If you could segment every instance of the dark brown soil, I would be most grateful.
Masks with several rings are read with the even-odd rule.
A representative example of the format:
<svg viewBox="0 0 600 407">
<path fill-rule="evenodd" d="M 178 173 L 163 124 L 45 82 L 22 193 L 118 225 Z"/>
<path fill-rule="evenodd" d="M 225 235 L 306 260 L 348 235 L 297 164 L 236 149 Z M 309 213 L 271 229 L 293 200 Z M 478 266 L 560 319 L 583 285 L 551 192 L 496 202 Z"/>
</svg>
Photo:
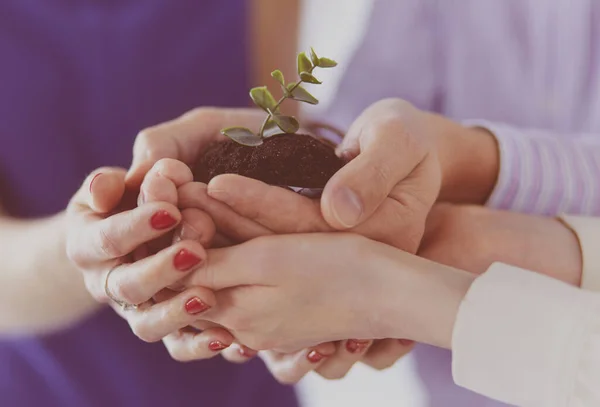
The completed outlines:
<svg viewBox="0 0 600 407">
<path fill-rule="evenodd" d="M 272 185 L 301 187 L 308 188 L 323 188 L 327 182 L 345 163 L 336 156 L 333 147 L 310 136 L 295 134 L 286 134 L 267 138 L 263 144 L 257 147 L 247 147 L 230 140 L 215 144 L 209 148 L 194 169 L 195 180 L 206 183 L 215 176 L 228 173 L 233 173 L 259 180 Z"/>
</svg>

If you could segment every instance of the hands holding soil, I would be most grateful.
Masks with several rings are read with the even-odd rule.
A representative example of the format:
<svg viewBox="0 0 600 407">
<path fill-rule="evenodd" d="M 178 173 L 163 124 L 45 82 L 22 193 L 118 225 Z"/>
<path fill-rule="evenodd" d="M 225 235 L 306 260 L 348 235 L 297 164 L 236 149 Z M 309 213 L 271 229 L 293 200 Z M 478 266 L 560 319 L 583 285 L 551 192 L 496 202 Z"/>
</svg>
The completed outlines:
<svg viewBox="0 0 600 407">
<path fill-rule="evenodd" d="M 560 261 L 563 246 L 578 245 L 573 235 L 556 221 L 491 211 L 479 207 L 435 205 L 439 197 L 465 202 L 482 200 L 494 185 L 494 168 L 482 166 L 476 175 L 468 165 L 475 163 L 469 152 L 473 143 L 490 143 L 490 136 L 418 110 L 402 100 L 386 100 L 371 106 L 355 121 L 336 153 L 346 164 L 327 181 L 321 199 L 311 199 L 281 187 L 290 183 L 265 182 L 237 175 L 220 175 L 206 183 L 198 182 L 201 159 L 219 139 L 219 129 L 234 123 L 256 129 L 264 115 L 250 109 L 198 109 L 172 121 L 144 131 L 137 137 L 131 170 L 103 168 L 90 175 L 70 204 L 69 257 L 83 272 L 88 289 L 97 300 L 111 304 L 143 341 L 162 341 L 175 360 L 187 361 L 210 358 L 220 354 L 234 362 L 243 362 L 259 352 L 275 376 L 282 382 L 293 383 L 313 369 L 328 378 L 340 378 L 358 361 L 383 369 L 411 350 L 413 340 L 446 346 L 451 327 L 432 321 L 435 336 L 422 327 L 431 317 L 432 290 L 423 290 L 434 277 L 437 285 L 467 288 L 473 276 L 452 272 L 419 256 L 476 273 L 510 255 L 513 264 L 549 272 L 570 283 L 577 280 L 577 271 L 568 267 L 573 262 Z M 545 269 L 527 261 L 537 258 L 529 251 L 498 252 L 505 242 L 546 232 L 554 237 L 534 247 L 545 251 L 556 246 Z M 137 305 L 125 309 L 114 301 Z M 391 326 L 391 319 L 404 324 Z M 463 298 L 449 298 L 451 304 Z"/>
</svg>

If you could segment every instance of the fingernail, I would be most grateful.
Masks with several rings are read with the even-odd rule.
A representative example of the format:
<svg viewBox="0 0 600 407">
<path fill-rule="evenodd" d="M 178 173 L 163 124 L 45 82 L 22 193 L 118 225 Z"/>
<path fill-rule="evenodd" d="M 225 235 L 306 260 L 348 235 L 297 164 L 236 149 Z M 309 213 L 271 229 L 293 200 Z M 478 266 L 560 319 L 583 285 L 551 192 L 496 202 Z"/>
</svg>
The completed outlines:
<svg viewBox="0 0 600 407">
<path fill-rule="evenodd" d="M 195 297 L 185 302 L 185 307 L 186 311 L 190 314 L 197 314 L 205 311 L 209 309 L 210 307 L 199 299 L 200 298 Z"/>
<path fill-rule="evenodd" d="M 138 206 L 140 206 L 144 204 L 145 202 L 145 195 L 143 190 L 141 190 L 138 199 Z"/>
<path fill-rule="evenodd" d="M 103 174 L 101 173 L 97 173 L 92 179 L 90 182 L 89 189 L 90 193 L 94 192 L 92 190 L 92 189 L 94 181 L 100 176 Z"/>
<path fill-rule="evenodd" d="M 246 347 L 246 346 L 241 345 L 238 351 L 241 356 L 246 357 L 248 358 L 253 357 L 256 355 L 255 351 L 251 350 L 251 349 Z"/>
<path fill-rule="evenodd" d="M 175 256 L 173 261 L 175 268 L 181 271 L 186 271 L 193 267 L 197 265 L 201 262 L 200 258 L 188 250 L 186 249 L 181 249 Z"/>
<path fill-rule="evenodd" d="M 187 222 L 183 222 L 181 226 L 177 232 L 177 236 L 176 237 L 177 241 L 187 240 L 191 240 L 198 241 L 201 235 L 191 224 Z"/>
<path fill-rule="evenodd" d="M 308 353 L 307 358 L 309 362 L 314 363 L 318 363 L 324 359 L 326 357 L 313 349 L 312 351 Z"/>
<path fill-rule="evenodd" d="M 405 339 L 398 339 L 399 343 L 404 346 L 410 346 L 414 344 L 414 341 Z"/>
<path fill-rule="evenodd" d="M 334 215 L 340 224 L 347 228 L 355 227 L 359 222 L 363 212 L 362 204 L 360 198 L 350 189 L 344 186 L 334 193 L 332 209 Z"/>
<path fill-rule="evenodd" d="M 172 227 L 177 223 L 176 219 L 172 216 L 165 210 L 160 210 L 153 215 L 150 221 L 153 228 L 159 230 L 167 229 Z"/>
<path fill-rule="evenodd" d="M 367 347 L 369 345 L 370 341 L 366 340 L 365 341 L 355 340 L 348 340 L 346 343 L 346 349 L 351 353 L 358 353 L 364 351 Z"/>
<path fill-rule="evenodd" d="M 223 350 L 229 347 L 230 346 L 223 343 L 220 341 L 211 341 L 208 346 L 211 351 L 215 351 L 215 352 Z"/>
</svg>

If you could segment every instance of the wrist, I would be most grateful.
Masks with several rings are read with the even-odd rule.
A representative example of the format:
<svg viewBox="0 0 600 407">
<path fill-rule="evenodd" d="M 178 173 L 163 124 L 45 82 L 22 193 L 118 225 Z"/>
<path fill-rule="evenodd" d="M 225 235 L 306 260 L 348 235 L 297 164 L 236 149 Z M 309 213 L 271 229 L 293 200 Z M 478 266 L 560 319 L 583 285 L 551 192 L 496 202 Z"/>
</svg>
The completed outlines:
<svg viewBox="0 0 600 407">
<path fill-rule="evenodd" d="M 392 249 L 386 256 L 386 260 L 378 273 L 383 276 L 382 293 L 376 297 L 376 304 L 371 314 L 377 316 L 371 325 L 377 329 L 376 338 L 402 338 L 449 349 L 451 345 L 453 329 L 460 305 L 476 276 L 470 273 L 444 266 L 413 255 Z"/>
<path fill-rule="evenodd" d="M 439 201 L 470 204 L 484 204 L 488 199 L 496 184 L 499 172 L 500 162 L 499 146 L 494 135 L 485 129 L 476 127 L 470 128 L 443 118 L 446 122 L 445 131 L 435 132 L 434 141 L 442 173 L 442 184 L 439 197 Z"/>
</svg>

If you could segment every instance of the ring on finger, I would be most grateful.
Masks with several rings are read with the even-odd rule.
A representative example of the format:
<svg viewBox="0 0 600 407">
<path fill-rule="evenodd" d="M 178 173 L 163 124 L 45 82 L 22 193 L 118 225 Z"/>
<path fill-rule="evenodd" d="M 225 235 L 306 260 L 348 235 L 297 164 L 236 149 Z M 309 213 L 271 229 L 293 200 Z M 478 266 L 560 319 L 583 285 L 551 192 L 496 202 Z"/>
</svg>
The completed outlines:
<svg viewBox="0 0 600 407">
<path fill-rule="evenodd" d="M 116 265 L 109 270 L 106 276 L 105 281 L 104 287 L 106 296 L 111 300 L 120 306 L 121 306 L 122 310 L 125 311 L 132 309 L 136 310 L 137 308 L 138 310 L 139 305 L 135 304 L 130 304 L 120 300 L 115 297 L 110 291 L 108 285 L 109 278 L 111 274 L 116 268 L 120 266 L 121 265 Z"/>
</svg>

